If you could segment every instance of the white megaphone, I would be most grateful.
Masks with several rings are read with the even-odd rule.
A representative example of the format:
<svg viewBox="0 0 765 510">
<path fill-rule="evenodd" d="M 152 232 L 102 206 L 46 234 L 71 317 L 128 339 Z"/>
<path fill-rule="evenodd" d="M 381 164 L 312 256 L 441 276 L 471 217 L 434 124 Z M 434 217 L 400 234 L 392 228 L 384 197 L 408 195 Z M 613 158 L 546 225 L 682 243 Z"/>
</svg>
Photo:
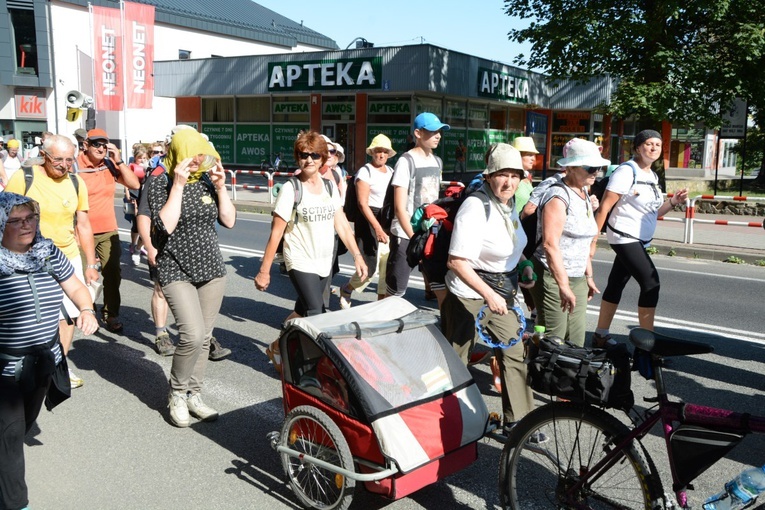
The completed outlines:
<svg viewBox="0 0 765 510">
<path fill-rule="evenodd" d="M 82 108 L 85 102 L 86 96 L 80 92 L 76 90 L 70 90 L 66 95 L 66 100 L 67 108 Z"/>
</svg>

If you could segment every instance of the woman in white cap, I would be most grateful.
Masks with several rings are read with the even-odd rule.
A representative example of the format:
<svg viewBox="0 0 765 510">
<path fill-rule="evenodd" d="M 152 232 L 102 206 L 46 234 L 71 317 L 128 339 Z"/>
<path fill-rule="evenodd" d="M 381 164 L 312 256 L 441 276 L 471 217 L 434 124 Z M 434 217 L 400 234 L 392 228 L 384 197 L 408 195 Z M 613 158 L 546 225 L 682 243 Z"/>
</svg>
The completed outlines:
<svg viewBox="0 0 765 510">
<path fill-rule="evenodd" d="M 494 343 L 508 345 L 516 341 L 512 347 L 494 349 L 499 360 L 504 424 L 507 429 L 533 409 L 533 395 L 526 383 L 526 371 L 523 342 L 518 341 L 523 333 L 522 313 L 516 298 L 519 272 L 524 286 L 533 287 L 534 281 L 531 265 L 521 253 L 527 241 L 513 204 L 513 197 L 524 172 L 520 153 L 510 145 L 501 143 L 490 149 L 484 183 L 481 188 L 469 195 L 461 205 L 455 219 L 449 252 L 446 280 L 447 293 L 441 305 L 442 331 L 466 365 L 476 337 L 476 319 L 480 314 Z"/>
<path fill-rule="evenodd" d="M 611 340 L 609 328 L 620 301 L 623 289 L 630 278 L 635 278 L 641 288 L 638 303 L 638 319 L 640 327 L 653 330 L 655 313 L 658 301 L 660 285 L 658 273 L 646 249 L 649 245 L 655 231 L 657 219 L 687 199 L 688 189 L 681 189 L 671 198 L 663 199 L 657 176 L 651 169 L 652 164 L 662 155 L 662 139 L 659 132 L 652 130 L 643 130 L 636 135 L 633 144 L 634 157 L 617 168 L 610 177 L 597 217 L 597 225 L 600 230 L 607 222 L 607 239 L 616 255 L 601 302 L 597 328 L 593 336 L 593 345 L 602 346 Z M 592 253 L 597 248 L 593 242 Z"/>
<path fill-rule="evenodd" d="M 340 289 L 340 306 L 344 309 L 350 308 L 352 291 L 362 292 L 374 275 L 377 266 L 378 280 L 378 299 L 385 298 L 385 269 L 389 253 L 389 239 L 380 223 L 380 215 L 388 185 L 393 175 L 393 169 L 387 165 L 388 159 L 396 154 L 390 139 L 385 134 L 377 134 L 365 151 L 373 160 L 360 168 L 355 177 L 355 183 L 359 210 L 366 221 L 356 222 L 355 233 L 360 250 L 370 271 L 367 277 L 363 280 L 355 273 L 350 281 Z"/>
<path fill-rule="evenodd" d="M 584 345 L 586 329 L 586 314 L 587 302 L 598 290 L 594 283 L 590 249 L 591 243 L 598 233 L 592 206 L 586 188 L 594 183 L 598 171 L 611 162 L 601 156 L 600 149 L 595 143 L 576 138 L 568 144 L 567 156 L 557 161 L 558 165 L 565 168 L 565 176 L 560 183 L 551 185 L 540 203 L 537 234 L 540 241 L 536 248 L 533 257 L 536 272 L 540 278 L 532 292 L 537 309 L 537 325 L 545 326 L 547 335 L 560 337 L 580 346 Z"/>
</svg>

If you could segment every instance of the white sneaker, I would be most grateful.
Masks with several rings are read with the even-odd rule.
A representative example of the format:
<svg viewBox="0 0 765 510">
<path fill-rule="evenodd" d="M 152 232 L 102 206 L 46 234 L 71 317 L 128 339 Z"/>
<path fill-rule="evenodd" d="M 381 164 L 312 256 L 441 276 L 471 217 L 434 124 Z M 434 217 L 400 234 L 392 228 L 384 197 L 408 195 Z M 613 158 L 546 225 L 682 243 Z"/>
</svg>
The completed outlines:
<svg viewBox="0 0 765 510">
<path fill-rule="evenodd" d="M 141 261 L 141 257 L 140 253 L 135 253 L 131 255 L 131 259 L 134 266 L 136 266 L 140 265 Z"/>
<path fill-rule="evenodd" d="M 70 386 L 72 389 L 81 387 L 84 383 L 84 380 L 75 375 L 73 371 L 70 368 L 69 371 Z"/>
<path fill-rule="evenodd" d="M 175 392 L 171 390 L 169 396 L 169 402 L 168 406 L 170 410 L 170 419 L 173 424 L 178 427 L 188 427 L 190 424 L 190 420 L 189 411 L 186 394 L 181 392 Z"/>
<path fill-rule="evenodd" d="M 207 405 L 203 402 L 199 393 L 197 393 L 192 395 L 186 400 L 188 412 L 195 417 L 202 421 L 213 421 L 217 420 L 219 413 L 215 410 Z"/>
</svg>

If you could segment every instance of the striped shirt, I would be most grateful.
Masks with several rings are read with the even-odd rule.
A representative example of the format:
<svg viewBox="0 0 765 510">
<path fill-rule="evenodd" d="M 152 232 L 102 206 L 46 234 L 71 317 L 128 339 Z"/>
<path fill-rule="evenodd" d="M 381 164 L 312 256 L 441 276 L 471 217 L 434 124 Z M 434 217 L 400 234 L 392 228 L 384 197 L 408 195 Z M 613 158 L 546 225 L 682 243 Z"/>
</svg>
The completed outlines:
<svg viewBox="0 0 765 510">
<path fill-rule="evenodd" d="M 59 313 L 63 297 L 63 291 L 59 284 L 74 275 L 74 268 L 58 248 L 54 248 L 50 261 L 51 275 L 44 269 L 37 273 L 32 274 L 38 297 L 41 320 L 38 322 L 32 288 L 27 274 L 18 273 L 5 277 L 0 277 L 0 350 L 6 348 L 26 348 L 47 343 L 56 335 L 59 325 Z M 2 376 L 13 376 L 17 362 L 11 360 L 2 371 Z M 51 348 L 57 364 L 61 361 L 62 355 L 59 342 Z"/>
</svg>

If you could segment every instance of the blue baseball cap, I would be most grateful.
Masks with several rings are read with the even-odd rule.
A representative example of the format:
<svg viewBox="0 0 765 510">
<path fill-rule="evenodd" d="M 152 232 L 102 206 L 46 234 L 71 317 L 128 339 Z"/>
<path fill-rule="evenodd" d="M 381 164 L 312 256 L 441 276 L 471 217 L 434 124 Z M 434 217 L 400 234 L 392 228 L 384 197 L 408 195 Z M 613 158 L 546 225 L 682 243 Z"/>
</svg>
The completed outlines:
<svg viewBox="0 0 765 510">
<path fill-rule="evenodd" d="M 439 118 L 435 114 L 428 112 L 424 112 L 416 116 L 413 127 L 415 130 L 422 129 L 429 131 L 450 130 L 450 126 L 441 122 Z"/>
</svg>

